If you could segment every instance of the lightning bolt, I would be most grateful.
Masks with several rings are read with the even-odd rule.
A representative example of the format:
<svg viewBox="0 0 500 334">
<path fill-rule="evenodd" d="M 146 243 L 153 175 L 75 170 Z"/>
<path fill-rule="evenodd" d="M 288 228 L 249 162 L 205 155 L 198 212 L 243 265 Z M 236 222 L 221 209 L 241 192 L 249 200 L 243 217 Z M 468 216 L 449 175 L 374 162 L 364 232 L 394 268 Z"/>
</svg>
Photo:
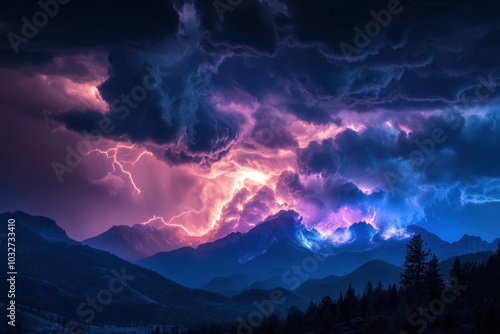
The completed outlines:
<svg viewBox="0 0 500 334">
<path fill-rule="evenodd" d="M 378 212 L 374 212 L 373 216 L 372 217 L 369 221 L 370 224 L 374 224 L 373 223 L 376 217 L 377 213 Z"/>
<path fill-rule="evenodd" d="M 135 145 L 130 145 L 130 146 L 119 144 L 114 147 L 110 148 L 106 150 L 97 149 L 91 150 L 88 154 L 93 152 L 103 154 L 107 157 L 105 158 L 113 159 L 112 163 L 113 171 L 107 174 L 117 173 L 118 171 L 127 176 L 130 183 L 133 187 L 135 191 L 140 195 L 141 191 L 136 184 L 133 178 L 131 171 L 136 163 L 145 155 L 154 155 L 148 151 L 144 151 L 140 153 L 138 157 L 134 161 L 119 159 L 118 154 L 120 150 L 131 150 L 135 148 Z M 125 156 L 131 155 L 133 153 L 131 152 Z"/>
<path fill-rule="evenodd" d="M 187 214 L 194 213 L 198 214 L 206 210 L 206 206 L 200 210 L 193 209 L 186 211 L 183 212 L 175 216 L 171 217 L 169 221 L 167 223 L 163 217 L 154 215 L 153 217 L 146 221 L 139 224 L 146 225 L 156 220 L 160 221 L 166 226 L 178 227 L 184 230 L 187 234 L 191 236 L 195 236 L 199 237 L 204 235 L 207 231 L 200 229 L 197 233 L 189 231 L 186 227 L 180 224 L 176 224 L 172 223 L 174 220 L 179 218 Z"/>
</svg>

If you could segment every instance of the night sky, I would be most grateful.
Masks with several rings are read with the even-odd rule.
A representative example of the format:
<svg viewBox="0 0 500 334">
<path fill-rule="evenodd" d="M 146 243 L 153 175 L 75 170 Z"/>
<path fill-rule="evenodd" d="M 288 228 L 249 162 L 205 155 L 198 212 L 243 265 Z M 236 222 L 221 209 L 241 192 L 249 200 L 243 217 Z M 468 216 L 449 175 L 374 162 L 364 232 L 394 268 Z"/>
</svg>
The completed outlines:
<svg viewBox="0 0 500 334">
<path fill-rule="evenodd" d="M 390 235 L 401 233 L 407 224 L 417 224 L 447 240 L 457 240 L 465 233 L 480 236 L 489 241 L 500 236 L 500 116 L 498 112 L 500 97 L 500 5 L 499 1 L 376 0 L 315 1 L 293 0 L 107 1 L 49 0 L 45 9 L 35 1 L 4 1 L 0 6 L 0 211 L 23 211 L 52 218 L 78 241 L 103 232 L 113 225 L 145 223 L 180 226 L 189 234 L 212 240 L 234 231 L 246 231 L 280 209 L 296 209 L 306 226 L 327 235 L 337 228 L 364 220 Z"/>
</svg>

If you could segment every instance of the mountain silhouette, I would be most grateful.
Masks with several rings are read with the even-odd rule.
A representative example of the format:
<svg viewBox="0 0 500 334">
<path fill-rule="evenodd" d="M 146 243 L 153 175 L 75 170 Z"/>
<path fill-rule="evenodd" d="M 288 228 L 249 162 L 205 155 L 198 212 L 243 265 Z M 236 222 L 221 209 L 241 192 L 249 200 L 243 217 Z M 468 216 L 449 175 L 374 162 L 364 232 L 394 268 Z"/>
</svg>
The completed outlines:
<svg viewBox="0 0 500 334">
<path fill-rule="evenodd" d="M 145 225 L 138 224 L 131 226 L 121 225 L 112 227 L 108 230 L 97 236 L 81 241 L 83 243 L 95 248 L 108 251 L 130 261 L 135 261 L 155 254 L 161 252 L 177 249 L 186 245 L 198 245 L 200 242 L 199 238 L 187 235 L 181 228 L 168 226 L 158 228 L 151 225 Z"/>
<path fill-rule="evenodd" d="M 320 254 L 327 257 L 314 271 L 308 274 L 308 278 L 322 278 L 332 275 L 346 275 L 368 262 L 374 260 L 381 260 L 398 267 L 403 264 L 406 251 L 406 244 L 412 235 L 421 234 L 426 243 L 424 247 L 429 248 L 440 258 L 445 259 L 462 254 L 496 250 L 496 245 L 474 237 L 465 237 L 453 244 L 441 239 L 436 235 L 416 225 L 407 226 L 405 235 L 384 236 L 384 231 L 379 231 L 366 222 L 353 223 L 350 227 L 335 230 L 333 239 L 322 237 L 316 230 L 309 230 L 303 225 L 298 213 L 291 211 L 281 211 L 267 219 L 246 233 L 231 233 L 226 237 L 210 243 L 200 245 L 196 248 L 184 247 L 173 251 L 160 253 L 136 262 L 144 267 L 154 270 L 173 280 L 192 287 L 202 287 L 229 295 L 237 293 L 247 287 L 271 288 L 272 284 L 289 288 L 280 277 L 293 266 L 301 264 L 304 259 Z"/>
</svg>

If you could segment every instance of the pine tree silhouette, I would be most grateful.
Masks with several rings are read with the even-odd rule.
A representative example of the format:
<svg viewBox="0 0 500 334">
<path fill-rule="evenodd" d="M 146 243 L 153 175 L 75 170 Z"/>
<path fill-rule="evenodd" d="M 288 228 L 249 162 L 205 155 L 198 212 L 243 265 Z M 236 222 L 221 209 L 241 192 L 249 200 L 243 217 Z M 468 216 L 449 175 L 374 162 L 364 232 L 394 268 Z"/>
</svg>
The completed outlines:
<svg viewBox="0 0 500 334">
<path fill-rule="evenodd" d="M 401 284 L 408 294 L 410 301 L 416 301 L 416 304 L 419 304 L 421 300 L 421 295 L 424 284 L 425 275 L 427 268 L 427 259 L 430 254 L 430 250 L 424 251 L 423 247 L 424 243 L 422 236 L 419 234 L 413 237 L 411 241 L 407 245 L 406 258 L 403 266 L 405 270 L 403 274 L 401 274 Z"/>
</svg>

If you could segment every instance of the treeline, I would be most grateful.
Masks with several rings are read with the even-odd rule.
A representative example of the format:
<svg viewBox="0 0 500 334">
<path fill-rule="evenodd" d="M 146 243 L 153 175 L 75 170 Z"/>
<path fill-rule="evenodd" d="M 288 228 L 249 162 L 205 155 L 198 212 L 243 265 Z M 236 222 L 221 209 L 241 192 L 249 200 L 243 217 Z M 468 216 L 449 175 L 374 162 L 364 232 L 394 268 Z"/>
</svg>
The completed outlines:
<svg viewBox="0 0 500 334">
<path fill-rule="evenodd" d="M 445 282 L 438 266 L 439 259 L 429 251 L 425 251 L 421 236 L 417 235 L 408 243 L 406 258 L 399 288 L 395 284 L 385 288 L 380 281 L 375 288 L 372 283 L 368 282 L 363 292 L 357 292 L 350 284 L 345 293 L 333 299 L 327 295 L 318 304 L 311 301 L 305 312 L 296 307 L 291 307 L 286 315 L 273 313 L 259 319 L 250 317 L 237 323 L 229 324 L 208 324 L 189 330 L 188 334 L 302 334 L 317 333 L 321 334 L 342 333 L 404 334 L 409 333 L 500 333 L 500 247 L 486 262 L 462 264 L 457 256 L 450 274 L 451 282 Z"/>
</svg>

